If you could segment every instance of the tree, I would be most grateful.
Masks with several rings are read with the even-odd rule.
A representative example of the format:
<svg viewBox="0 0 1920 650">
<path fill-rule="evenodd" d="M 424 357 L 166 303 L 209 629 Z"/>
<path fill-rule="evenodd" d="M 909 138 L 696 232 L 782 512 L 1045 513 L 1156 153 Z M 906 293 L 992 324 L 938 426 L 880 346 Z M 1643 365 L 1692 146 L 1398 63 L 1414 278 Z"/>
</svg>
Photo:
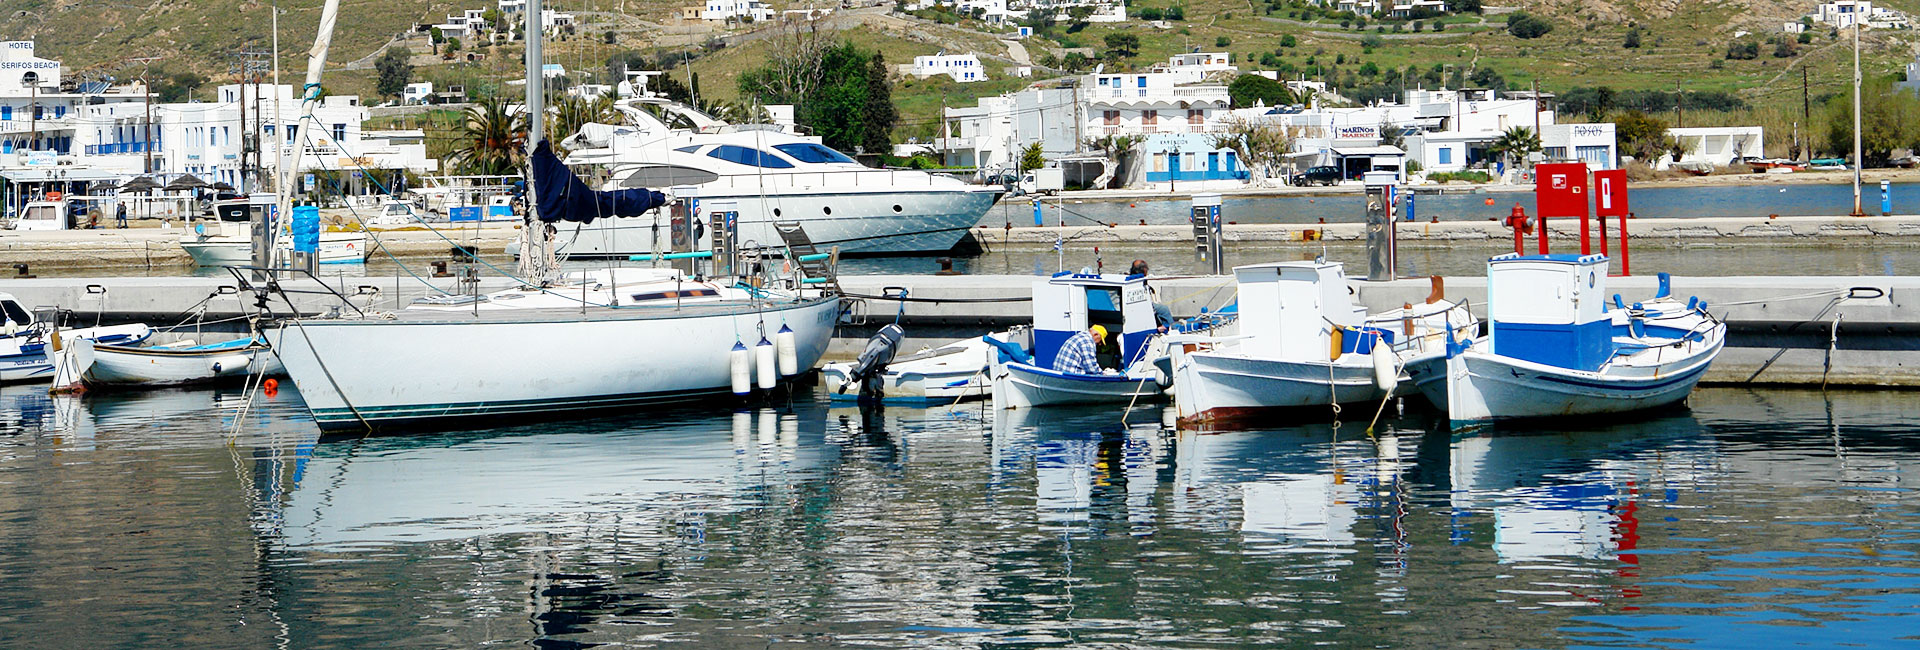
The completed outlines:
<svg viewBox="0 0 1920 650">
<path fill-rule="evenodd" d="M 1667 154 L 1680 150 L 1678 141 L 1667 133 L 1669 125 L 1664 121 L 1638 110 L 1628 109 L 1614 114 L 1612 120 L 1616 126 L 1616 138 L 1620 152 L 1634 157 L 1638 161 L 1650 165 L 1654 164 Z"/>
<path fill-rule="evenodd" d="M 527 147 L 526 121 L 523 113 L 510 112 L 507 98 L 497 97 L 479 103 L 466 111 L 465 118 L 456 131 L 456 144 L 448 162 L 465 173 L 479 175 L 504 175 L 516 173 L 524 163 Z"/>
<path fill-rule="evenodd" d="M 1756 41 L 1743 39 L 1730 42 L 1725 55 L 1725 59 L 1736 60 L 1750 60 L 1758 58 L 1759 45 Z"/>
<path fill-rule="evenodd" d="M 1296 99 L 1284 84 L 1260 75 L 1250 74 L 1236 76 L 1228 87 L 1232 108 L 1244 108 L 1262 104 L 1270 107 L 1295 103 Z"/>
<path fill-rule="evenodd" d="M 1286 34 L 1281 37 L 1279 41 L 1279 46 L 1285 48 L 1290 48 L 1297 47 L 1297 40 L 1293 34 Z"/>
<path fill-rule="evenodd" d="M 445 47 L 443 49 L 443 56 L 447 58 L 452 58 L 453 54 L 461 49 L 462 44 L 459 38 L 455 37 L 451 37 L 447 39 Z"/>
<path fill-rule="evenodd" d="M 410 52 L 403 46 L 395 46 L 387 49 L 374 63 L 377 74 L 375 90 L 378 94 L 385 97 L 397 97 L 403 94 L 406 86 L 410 83 L 414 69 L 410 62 Z"/>
<path fill-rule="evenodd" d="M 1920 142 L 1920 99 L 1908 92 L 1895 90 L 1888 80 L 1870 80 L 1861 88 L 1861 148 L 1865 166 L 1883 166 L 1895 148 L 1915 148 Z M 1852 109 L 1850 96 L 1842 94 L 1829 101 L 1826 107 L 1827 125 L 1825 151 L 1835 156 L 1851 158 L 1853 149 Z"/>
<path fill-rule="evenodd" d="M 489 8 L 483 12 L 481 17 L 483 21 L 497 32 L 504 32 L 510 28 L 503 23 L 501 14 L 497 8 Z"/>
<path fill-rule="evenodd" d="M 1791 58 L 1795 53 L 1794 41 L 1783 37 L 1776 41 L 1772 54 L 1774 58 Z"/>
<path fill-rule="evenodd" d="M 1638 49 L 1641 45 L 1641 34 L 1638 27 L 1634 27 L 1629 29 L 1623 42 L 1623 48 L 1630 49 Z"/>
<path fill-rule="evenodd" d="M 197 89 L 207 81 L 205 77 L 193 72 L 180 72 L 169 74 L 163 72 L 152 78 L 153 91 L 159 101 L 169 103 L 177 103 L 187 101 L 193 91 Z"/>
<path fill-rule="evenodd" d="M 1163 15 L 1162 11 L 1157 8 L 1144 8 L 1139 11 L 1138 16 L 1140 19 L 1148 21 L 1157 21 L 1162 19 Z"/>
<path fill-rule="evenodd" d="M 1129 59 L 1138 54 L 1141 45 L 1139 36 L 1131 33 L 1111 33 L 1104 36 L 1104 43 L 1107 49 L 1105 54 L 1107 58 L 1117 61 Z"/>
<path fill-rule="evenodd" d="M 1512 35 L 1521 39 L 1531 39 L 1538 38 L 1552 31 L 1553 25 L 1545 20 L 1522 11 L 1509 14 L 1507 21 L 1507 31 Z"/>
<path fill-rule="evenodd" d="M 1168 8 L 1163 13 L 1164 17 L 1170 21 L 1185 21 L 1184 6 L 1180 5 L 1176 5 Z"/>
<path fill-rule="evenodd" d="M 882 155 L 890 148 L 891 132 L 898 115 L 892 108 L 891 85 L 880 53 L 861 49 L 847 41 L 828 41 L 815 32 L 793 31 L 793 41 L 777 50 L 763 65 L 738 75 L 736 83 L 742 95 L 764 104 L 794 104 L 796 121 L 808 127 L 830 147 L 845 151 L 865 151 Z"/>
<path fill-rule="evenodd" d="M 1459 13 L 1468 13 L 1479 14 L 1483 13 L 1482 0 L 1456 0 L 1452 5 L 1455 11 Z"/>
<path fill-rule="evenodd" d="M 1219 36 L 1216 40 L 1216 47 L 1221 48 L 1225 48 L 1231 46 L 1231 39 L 1227 36 Z"/>
<path fill-rule="evenodd" d="M 1270 179 L 1278 177 L 1298 137 L 1298 130 L 1264 121 L 1258 121 L 1231 115 L 1221 123 L 1221 132 L 1209 136 L 1209 145 L 1215 148 L 1231 150 L 1250 173 L 1252 182 L 1258 185 L 1267 185 Z"/>
<path fill-rule="evenodd" d="M 1389 121 L 1383 121 L 1378 127 L 1379 145 L 1405 149 L 1405 128 Z"/>
<path fill-rule="evenodd" d="M 444 33 L 440 27 L 435 26 L 430 28 L 429 35 L 430 44 L 433 54 L 438 55 L 440 45 L 446 41 Z"/>
<path fill-rule="evenodd" d="M 1488 153 L 1501 158 L 1511 165 L 1516 161 L 1523 160 L 1531 153 L 1541 151 L 1540 138 L 1531 128 L 1515 126 L 1506 130 L 1488 147 Z"/>
<path fill-rule="evenodd" d="M 1017 172 L 1023 174 L 1028 171 L 1041 168 L 1045 165 L 1045 161 L 1043 147 L 1041 142 L 1036 141 L 1022 148 L 1019 159 L 1017 163 L 1018 167 Z"/>
</svg>

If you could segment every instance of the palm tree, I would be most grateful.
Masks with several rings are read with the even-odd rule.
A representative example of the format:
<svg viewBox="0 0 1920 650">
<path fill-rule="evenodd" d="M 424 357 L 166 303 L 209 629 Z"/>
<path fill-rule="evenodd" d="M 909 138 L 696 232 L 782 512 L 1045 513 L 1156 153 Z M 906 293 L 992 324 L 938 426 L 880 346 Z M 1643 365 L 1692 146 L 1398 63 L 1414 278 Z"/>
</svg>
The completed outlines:
<svg viewBox="0 0 1920 650">
<path fill-rule="evenodd" d="M 469 108 L 455 135 L 457 142 L 448 162 L 466 173 L 482 175 L 509 175 L 517 172 L 523 165 L 527 151 L 526 134 L 526 120 L 524 114 L 511 113 L 505 98 L 494 98 Z"/>
<path fill-rule="evenodd" d="M 576 134 L 587 123 L 611 123 L 618 116 L 614 110 L 613 97 L 608 92 L 592 98 L 569 96 L 560 100 L 555 107 L 552 135 L 559 141 Z"/>
<path fill-rule="evenodd" d="M 1538 135 L 1530 128 L 1516 126 L 1505 130 L 1488 148 L 1489 154 L 1501 157 L 1510 166 L 1517 160 L 1524 160 L 1528 154 L 1542 150 Z"/>
</svg>

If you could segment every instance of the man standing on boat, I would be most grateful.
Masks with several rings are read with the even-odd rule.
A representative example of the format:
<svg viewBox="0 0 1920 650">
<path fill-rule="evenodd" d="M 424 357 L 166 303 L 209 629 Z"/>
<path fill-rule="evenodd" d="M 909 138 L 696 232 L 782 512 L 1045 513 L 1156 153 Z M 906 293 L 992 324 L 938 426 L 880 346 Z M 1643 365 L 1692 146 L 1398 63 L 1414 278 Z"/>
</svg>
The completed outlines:
<svg viewBox="0 0 1920 650">
<path fill-rule="evenodd" d="M 1091 375 L 1103 374 L 1104 370 L 1098 363 L 1097 349 L 1100 343 L 1104 341 L 1107 333 L 1102 325 L 1093 325 L 1088 330 L 1077 333 L 1063 343 L 1052 365 L 1052 369 L 1058 372 Z"/>
<path fill-rule="evenodd" d="M 1156 300 L 1151 303 L 1153 309 L 1158 330 L 1162 333 L 1167 332 L 1174 321 L 1169 307 Z M 1142 259 L 1137 259 L 1132 262 L 1128 275 L 1146 276 L 1150 273 L 1148 263 Z M 1143 286 L 1147 287 L 1149 294 L 1157 298 L 1157 291 L 1143 280 Z"/>
</svg>

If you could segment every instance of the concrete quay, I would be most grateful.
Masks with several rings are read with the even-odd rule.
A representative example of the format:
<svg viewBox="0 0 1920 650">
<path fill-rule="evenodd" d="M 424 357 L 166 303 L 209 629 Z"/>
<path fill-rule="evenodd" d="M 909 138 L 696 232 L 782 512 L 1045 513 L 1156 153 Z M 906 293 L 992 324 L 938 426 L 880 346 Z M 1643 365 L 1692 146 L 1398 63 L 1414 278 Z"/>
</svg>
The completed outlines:
<svg viewBox="0 0 1920 650">
<path fill-rule="evenodd" d="M 178 242 L 191 231 L 185 228 L 139 227 L 135 228 L 50 231 L 0 231 L 0 268 L 25 263 L 32 269 L 50 270 L 104 268 L 148 269 L 190 265 L 192 261 Z M 379 245 L 398 258 L 446 258 L 453 245 L 449 241 L 476 248 L 484 254 L 499 253 L 517 233 L 515 226 L 489 225 L 442 229 L 438 234 L 423 228 L 377 230 L 369 232 L 379 247 L 370 242 L 373 257 L 384 257 Z"/>
<path fill-rule="evenodd" d="M 1920 238 L 1920 215 L 1872 217 L 1684 218 L 1645 218 L 1628 220 L 1628 237 L 1633 244 L 1656 245 L 1711 241 L 1764 243 L 1859 238 Z M 1051 247 L 1058 238 L 1078 246 L 1125 244 L 1192 245 L 1193 229 L 1184 223 L 1171 225 L 1055 226 L 996 228 L 983 226 L 973 229 L 974 237 L 990 247 Z M 1311 241 L 1362 244 L 1365 240 L 1365 224 L 1354 222 L 1319 224 L 1230 224 L 1223 227 L 1227 245 Z M 1462 241 L 1511 241 L 1513 231 L 1502 221 L 1480 220 L 1398 222 L 1396 233 L 1401 245 L 1447 245 Z M 1557 243 L 1578 241 L 1578 220 L 1549 219 L 1549 239 Z M 1617 218 L 1608 224 L 1609 236 L 1617 242 Z M 1529 247 L 1538 235 L 1528 234 Z"/>
</svg>

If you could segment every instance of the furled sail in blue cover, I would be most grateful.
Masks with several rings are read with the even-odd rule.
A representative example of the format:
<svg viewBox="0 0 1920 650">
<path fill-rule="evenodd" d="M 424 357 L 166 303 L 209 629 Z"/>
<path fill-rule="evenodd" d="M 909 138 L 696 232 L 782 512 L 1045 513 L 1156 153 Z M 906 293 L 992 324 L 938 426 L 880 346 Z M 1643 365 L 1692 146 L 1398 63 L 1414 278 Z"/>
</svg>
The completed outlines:
<svg viewBox="0 0 1920 650">
<path fill-rule="evenodd" d="M 594 191 L 570 171 L 554 154 L 549 141 L 541 139 L 531 157 L 532 177 L 537 198 L 539 219 L 544 222 L 569 221 L 586 223 L 601 217 L 636 216 L 664 204 L 668 201 L 663 193 L 643 188 L 611 191 Z"/>
</svg>

